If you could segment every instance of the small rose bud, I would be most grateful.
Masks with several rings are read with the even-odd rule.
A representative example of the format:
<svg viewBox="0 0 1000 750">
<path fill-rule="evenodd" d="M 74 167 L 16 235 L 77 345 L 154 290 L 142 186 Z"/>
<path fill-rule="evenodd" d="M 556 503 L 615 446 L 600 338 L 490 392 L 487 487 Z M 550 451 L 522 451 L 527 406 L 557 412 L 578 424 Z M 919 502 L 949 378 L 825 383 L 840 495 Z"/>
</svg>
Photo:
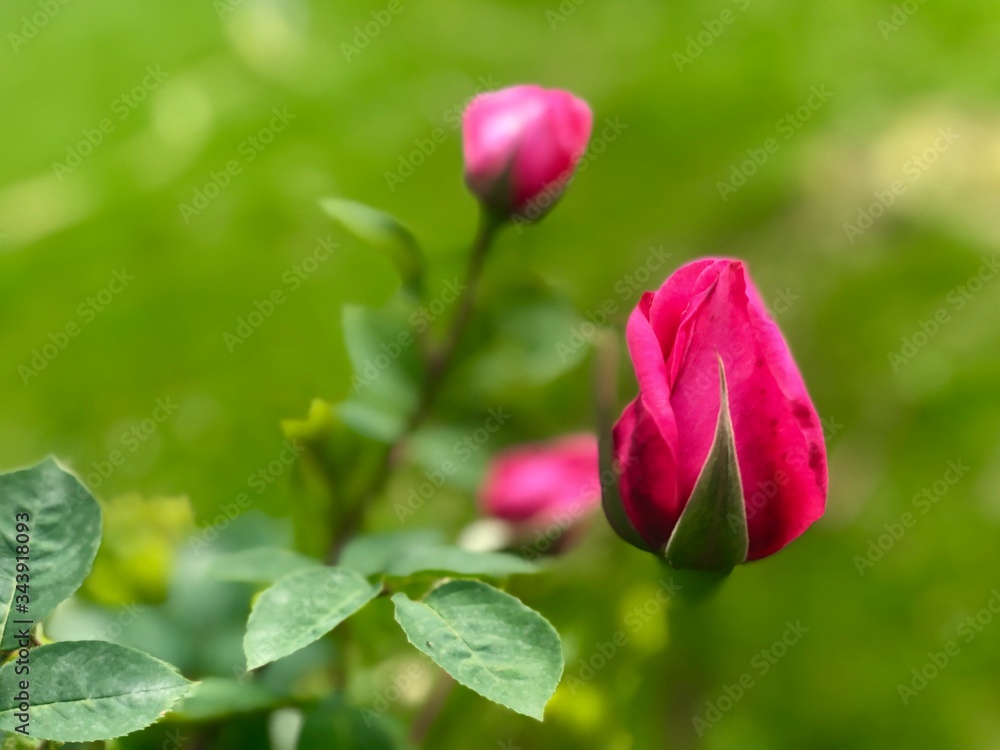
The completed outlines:
<svg viewBox="0 0 1000 750">
<path fill-rule="evenodd" d="M 479 503 L 483 514 L 509 522 L 515 528 L 514 536 L 524 539 L 545 538 L 547 547 L 589 515 L 600 503 L 601 492 L 598 465 L 598 446 L 596 437 L 590 433 L 563 437 L 549 442 L 520 445 L 498 453 L 491 461 L 479 493 Z"/>
<path fill-rule="evenodd" d="M 554 204 L 571 178 L 586 148 L 592 128 L 592 112 L 585 102 L 564 90 L 549 90 L 533 85 L 521 85 L 479 95 L 472 100 L 463 115 L 463 143 L 466 184 L 495 218 L 504 219 L 517 215 L 529 220 L 541 218 Z"/>
<path fill-rule="evenodd" d="M 658 291 L 644 293 L 626 328 L 629 350 L 639 384 L 639 396 L 628 406 L 614 429 L 615 455 L 623 468 L 610 518 L 620 519 L 619 508 L 643 541 L 678 567 L 724 571 L 734 564 L 770 556 L 800 535 L 824 513 L 827 490 L 827 461 L 821 424 L 788 346 L 740 261 L 702 258 L 678 269 Z"/>
</svg>

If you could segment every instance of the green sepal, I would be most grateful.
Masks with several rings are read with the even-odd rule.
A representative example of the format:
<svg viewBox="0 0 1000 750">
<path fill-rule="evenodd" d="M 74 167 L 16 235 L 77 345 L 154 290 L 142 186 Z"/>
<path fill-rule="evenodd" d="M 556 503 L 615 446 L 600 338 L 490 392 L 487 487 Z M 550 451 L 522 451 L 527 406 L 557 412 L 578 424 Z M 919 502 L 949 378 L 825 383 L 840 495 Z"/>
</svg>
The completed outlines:
<svg viewBox="0 0 1000 750">
<path fill-rule="evenodd" d="M 743 490 L 737 458 L 724 367 L 720 356 L 719 361 L 720 387 L 719 414 L 713 442 L 690 497 L 663 551 L 664 558 L 675 568 L 704 571 L 729 571 L 736 565 L 746 561 L 748 550 L 748 533 Z"/>
</svg>

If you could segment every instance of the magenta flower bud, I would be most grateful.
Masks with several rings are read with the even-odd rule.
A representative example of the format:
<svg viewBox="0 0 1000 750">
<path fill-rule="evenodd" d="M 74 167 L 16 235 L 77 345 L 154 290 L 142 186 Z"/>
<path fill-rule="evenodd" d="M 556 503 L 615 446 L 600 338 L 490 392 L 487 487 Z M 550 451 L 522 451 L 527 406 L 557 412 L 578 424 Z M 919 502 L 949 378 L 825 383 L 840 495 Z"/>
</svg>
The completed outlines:
<svg viewBox="0 0 1000 750">
<path fill-rule="evenodd" d="M 539 528 L 555 524 L 567 528 L 594 510 L 600 502 L 601 493 L 598 465 L 598 444 L 595 436 L 588 434 L 565 436 L 549 442 L 522 445 L 499 452 L 491 461 L 479 494 L 479 504 L 485 514 L 516 524 Z"/>
<path fill-rule="evenodd" d="M 658 291 L 644 294 L 628 321 L 627 340 L 639 387 L 638 397 L 629 405 L 614 428 L 615 455 L 619 463 L 618 499 L 631 528 L 648 546 L 679 566 L 719 571 L 773 554 L 804 532 L 824 512 L 827 490 L 827 463 L 821 424 L 786 342 L 740 261 L 702 258 L 675 271 Z"/>
<path fill-rule="evenodd" d="M 528 219 L 539 219 L 554 204 L 571 178 L 586 148 L 592 128 L 592 112 L 584 101 L 563 90 L 549 90 L 533 85 L 521 85 L 479 95 L 472 100 L 463 115 L 463 145 L 466 184 L 493 216 L 503 220 L 517 213 Z"/>
</svg>

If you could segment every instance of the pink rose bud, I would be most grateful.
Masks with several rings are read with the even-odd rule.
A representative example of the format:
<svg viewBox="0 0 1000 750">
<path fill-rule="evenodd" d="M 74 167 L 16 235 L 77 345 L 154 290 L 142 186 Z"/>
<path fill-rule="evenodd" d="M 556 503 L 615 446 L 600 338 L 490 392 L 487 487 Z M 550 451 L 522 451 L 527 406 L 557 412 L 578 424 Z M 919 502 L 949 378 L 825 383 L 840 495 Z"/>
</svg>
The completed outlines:
<svg viewBox="0 0 1000 750">
<path fill-rule="evenodd" d="M 592 112 L 584 101 L 563 90 L 549 90 L 533 85 L 521 85 L 475 96 L 463 114 L 463 143 L 466 182 L 470 189 L 496 218 L 505 219 L 518 214 L 529 220 L 539 218 L 552 207 L 571 178 L 589 140 L 592 124 Z"/>
<path fill-rule="evenodd" d="M 800 535 L 824 513 L 827 490 L 827 465 L 822 426 L 786 343 L 741 262 L 727 259 L 701 259 L 679 268 L 658 291 L 645 293 L 628 321 L 627 340 L 639 387 L 638 397 L 629 405 L 614 428 L 614 444 L 620 472 L 615 504 L 604 503 L 613 526 L 628 541 L 645 543 L 678 567 L 724 571 L 738 563 L 770 556 Z"/>
<path fill-rule="evenodd" d="M 485 514 L 516 524 L 537 528 L 558 524 L 564 531 L 597 507 L 601 496 L 598 465 L 598 444 L 595 435 L 579 434 L 560 438 L 549 442 L 522 445 L 500 452 L 492 459 L 480 491 L 479 504 Z"/>
</svg>

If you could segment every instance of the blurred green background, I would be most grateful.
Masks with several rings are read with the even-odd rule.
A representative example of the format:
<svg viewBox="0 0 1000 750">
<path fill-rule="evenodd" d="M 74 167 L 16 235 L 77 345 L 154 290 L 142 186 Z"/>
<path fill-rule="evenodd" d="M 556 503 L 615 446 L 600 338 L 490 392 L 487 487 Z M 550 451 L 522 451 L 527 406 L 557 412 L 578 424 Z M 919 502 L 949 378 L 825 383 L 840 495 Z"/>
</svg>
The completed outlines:
<svg viewBox="0 0 1000 750">
<path fill-rule="evenodd" d="M 158 607 L 169 585 L 174 615 L 198 629 L 199 656 L 169 628 L 124 627 L 124 638 L 172 660 L 193 677 L 227 673 L 238 651 L 248 593 L 199 582 L 200 568 L 184 568 L 183 537 L 243 491 L 255 501 L 238 534 L 273 541 L 274 518 L 294 516 L 302 496 L 289 472 L 259 475 L 283 451 L 280 420 L 304 417 L 312 397 L 337 402 L 350 392 L 350 368 L 341 327 L 343 303 L 382 305 L 398 286 L 390 264 L 324 217 L 317 200 L 336 194 L 391 211 L 415 230 L 430 259 L 429 300 L 462 271 L 476 204 L 463 188 L 458 112 L 476 92 L 524 81 L 571 89 L 593 104 L 596 146 L 557 210 L 536 228 L 505 232 L 490 259 L 480 307 L 453 390 L 410 451 L 411 469 L 393 482 L 372 528 L 399 530 L 392 507 L 455 440 L 481 426 L 490 407 L 510 411 L 510 421 L 409 524 L 457 530 L 476 515 L 471 497 L 486 454 L 505 445 L 593 427 L 588 347 L 561 354 L 586 316 L 612 299 L 621 323 L 641 293 L 688 259 L 711 253 L 744 257 L 792 346 L 828 430 L 831 487 L 827 517 L 782 554 L 736 570 L 689 649 L 700 655 L 702 693 L 687 696 L 700 716 L 747 672 L 755 682 L 700 739 L 701 748 L 985 748 L 1000 745 L 1000 623 L 987 623 L 967 642 L 961 623 L 987 605 L 1000 581 L 1000 283 L 993 265 L 1000 235 L 1000 68 L 997 6 L 988 1 L 808 4 L 779 0 L 688 3 L 623 0 L 386 3 L 229 0 L 151 4 L 106 0 L 15 0 L 0 7 L 0 353 L 0 469 L 16 468 L 53 454 L 84 477 L 107 508 L 105 548 L 84 599 Z M 566 641 L 568 679 L 620 630 L 629 642 L 585 683 L 564 682 L 541 726 L 459 689 L 429 736 L 428 748 L 678 747 L 676 726 L 691 718 L 669 712 L 690 683 L 672 679 L 664 613 L 631 630 L 627 615 L 655 595 L 660 570 L 595 519 L 583 542 L 545 576 L 515 582 L 514 591 L 552 620 Z M 397 673 L 378 660 L 407 651 L 384 600 L 362 615 L 380 640 L 351 702 L 369 706 Z M 905 705 L 897 687 L 954 639 L 962 651 Z M 789 620 L 810 629 L 763 675 L 752 660 L 784 634 Z M 857 561 L 908 510 L 917 520 L 861 575 Z M 276 289 L 285 300 L 242 342 L 225 338 Z M 944 482 L 949 460 L 970 467 L 922 514 L 913 497 Z M 255 741 L 213 734 L 212 747 L 267 747 L 262 717 L 244 723 Z M 339 245 L 332 257 L 298 274 L 325 238 Z M 642 283 L 653 248 L 671 257 Z M 406 722 L 416 709 L 402 699 L 388 713 Z"/>
</svg>

